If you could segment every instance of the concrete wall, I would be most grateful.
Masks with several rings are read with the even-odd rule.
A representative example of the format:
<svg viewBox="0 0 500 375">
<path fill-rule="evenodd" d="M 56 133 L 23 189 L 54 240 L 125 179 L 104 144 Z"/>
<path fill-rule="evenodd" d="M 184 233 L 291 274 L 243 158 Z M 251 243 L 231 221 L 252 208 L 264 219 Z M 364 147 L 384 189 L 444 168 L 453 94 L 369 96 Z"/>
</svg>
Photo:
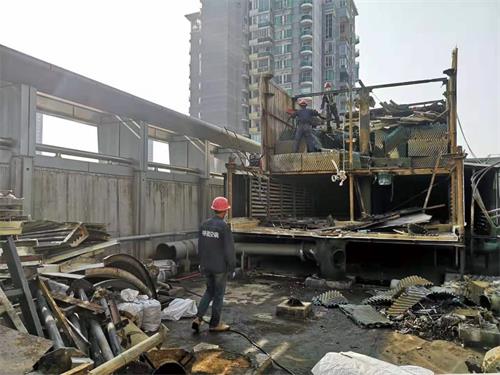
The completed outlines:
<svg viewBox="0 0 500 375">
<path fill-rule="evenodd" d="M 0 163 L 0 190 L 5 190 L 9 189 L 10 173 L 10 169 L 8 165 L 1 165 Z"/>
<path fill-rule="evenodd" d="M 113 237 L 125 236 L 134 234 L 133 191 L 133 179 L 129 177 L 120 177 L 60 170 L 54 169 L 36 168 L 33 175 L 33 218 L 61 221 L 76 221 L 105 223 L 109 232 Z"/>
</svg>

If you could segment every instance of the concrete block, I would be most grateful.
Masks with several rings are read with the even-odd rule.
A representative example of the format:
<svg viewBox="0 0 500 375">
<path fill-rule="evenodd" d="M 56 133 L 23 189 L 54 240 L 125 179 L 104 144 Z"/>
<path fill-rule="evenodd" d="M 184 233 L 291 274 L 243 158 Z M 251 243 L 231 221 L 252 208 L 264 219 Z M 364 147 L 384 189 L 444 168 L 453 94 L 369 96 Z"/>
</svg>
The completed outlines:
<svg viewBox="0 0 500 375">
<path fill-rule="evenodd" d="M 326 281 L 327 280 L 313 277 L 307 277 L 305 280 L 305 287 L 312 288 L 317 288 L 326 287 Z"/>
<path fill-rule="evenodd" d="M 276 311 L 276 315 L 288 319 L 304 320 L 312 315 L 312 304 L 309 302 L 302 302 L 302 306 L 292 306 L 288 305 L 288 300 L 286 300 L 277 306 Z"/>
<path fill-rule="evenodd" d="M 463 341 L 465 346 L 474 346 L 487 347 L 492 348 L 500 345 L 500 332 L 495 324 L 487 323 L 482 327 L 473 326 L 465 323 L 460 323 L 458 329 L 459 338 Z"/>
</svg>

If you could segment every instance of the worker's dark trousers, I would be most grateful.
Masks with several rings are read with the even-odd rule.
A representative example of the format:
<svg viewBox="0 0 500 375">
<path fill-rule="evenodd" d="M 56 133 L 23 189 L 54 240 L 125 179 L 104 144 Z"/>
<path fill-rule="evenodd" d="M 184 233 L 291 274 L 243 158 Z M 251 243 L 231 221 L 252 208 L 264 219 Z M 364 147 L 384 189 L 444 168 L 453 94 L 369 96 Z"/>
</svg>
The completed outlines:
<svg viewBox="0 0 500 375">
<path fill-rule="evenodd" d="M 206 273 L 206 284 L 207 288 L 199 304 L 198 309 L 197 317 L 202 319 L 208 309 L 211 301 L 212 303 L 212 311 L 210 323 L 210 327 L 216 327 L 220 322 L 220 320 L 227 279 L 227 273 Z"/>
<path fill-rule="evenodd" d="M 308 124 L 306 125 L 300 125 L 297 127 L 294 139 L 295 143 L 294 144 L 294 151 L 296 154 L 299 150 L 300 144 L 302 138 L 305 138 L 307 145 L 307 151 L 310 152 L 314 152 L 315 150 L 314 140 L 312 134 L 312 126 Z"/>
</svg>

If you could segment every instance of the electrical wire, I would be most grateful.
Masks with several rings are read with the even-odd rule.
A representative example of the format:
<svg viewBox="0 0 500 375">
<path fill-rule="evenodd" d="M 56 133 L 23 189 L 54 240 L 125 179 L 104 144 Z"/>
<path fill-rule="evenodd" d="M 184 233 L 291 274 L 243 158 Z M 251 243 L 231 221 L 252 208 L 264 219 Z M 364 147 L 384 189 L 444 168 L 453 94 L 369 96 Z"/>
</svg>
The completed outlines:
<svg viewBox="0 0 500 375">
<path fill-rule="evenodd" d="M 460 130 L 465 142 L 467 146 L 467 147 L 474 158 L 477 158 L 476 154 L 473 151 L 468 141 L 466 136 L 465 135 L 460 119 L 457 113 L 457 118 Z"/>
</svg>

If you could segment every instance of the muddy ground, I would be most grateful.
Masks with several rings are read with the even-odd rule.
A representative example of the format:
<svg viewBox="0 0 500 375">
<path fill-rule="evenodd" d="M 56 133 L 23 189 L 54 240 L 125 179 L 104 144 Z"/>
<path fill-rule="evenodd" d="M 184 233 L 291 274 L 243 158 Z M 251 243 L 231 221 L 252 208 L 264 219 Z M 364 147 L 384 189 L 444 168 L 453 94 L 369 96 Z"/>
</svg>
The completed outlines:
<svg viewBox="0 0 500 375">
<path fill-rule="evenodd" d="M 303 301 L 311 301 L 312 297 L 322 291 L 303 287 L 303 278 L 296 279 L 277 277 L 253 276 L 228 283 L 223 314 L 223 320 L 236 329 L 244 332 L 269 352 L 275 353 L 277 360 L 296 374 L 309 374 L 312 367 L 328 352 L 353 351 L 389 361 L 399 365 L 420 365 L 439 373 L 468 373 L 465 361 L 480 363 L 485 352 L 462 348 L 460 345 L 440 340 L 429 342 L 412 335 L 401 335 L 388 328 L 366 329 L 357 326 L 338 309 L 330 309 L 314 306 L 314 316 L 306 321 L 293 321 L 275 317 L 275 306 L 291 296 L 297 297 Z M 176 322 L 165 322 L 170 330 L 165 346 L 189 349 L 201 342 L 216 344 L 225 350 L 240 353 L 248 353 L 253 358 L 257 352 L 244 338 L 233 333 L 209 333 L 206 324 L 200 334 L 193 334 L 191 328 L 191 319 L 183 319 Z M 358 303 L 369 295 L 366 286 L 354 285 L 350 290 L 342 291 L 351 303 Z M 185 281 L 180 284 L 193 292 L 200 294 L 204 292 L 204 280 L 200 279 Z M 270 366 L 263 373 L 280 374 L 285 372 Z M 185 293 L 179 296 L 199 301 L 199 297 Z"/>
</svg>

